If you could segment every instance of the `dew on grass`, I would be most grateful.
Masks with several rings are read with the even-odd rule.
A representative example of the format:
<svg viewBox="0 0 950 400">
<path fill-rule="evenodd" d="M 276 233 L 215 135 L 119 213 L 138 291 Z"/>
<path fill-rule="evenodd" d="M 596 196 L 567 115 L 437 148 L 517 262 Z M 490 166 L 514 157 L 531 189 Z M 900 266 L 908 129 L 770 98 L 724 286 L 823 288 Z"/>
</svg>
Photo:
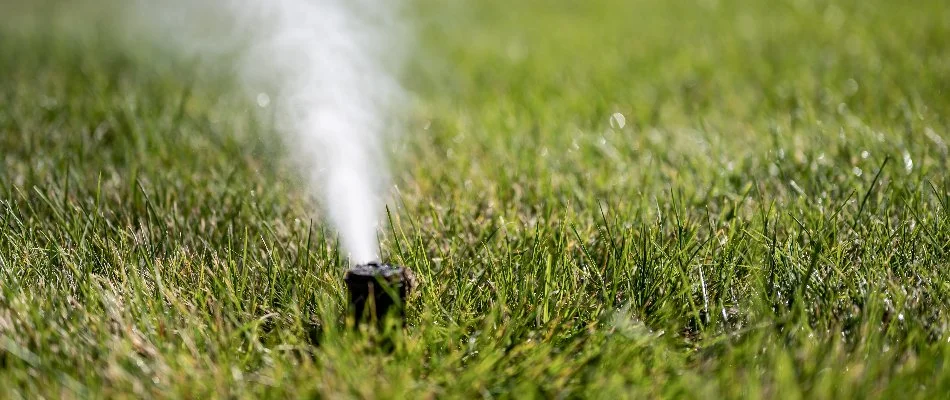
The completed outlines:
<svg viewBox="0 0 950 400">
<path fill-rule="evenodd" d="M 855 176 L 860 177 L 863 175 L 863 171 L 862 169 L 858 167 L 854 167 L 852 170 L 852 172 Z"/>
<path fill-rule="evenodd" d="M 837 109 L 837 113 L 840 115 L 844 115 L 848 113 L 848 108 L 847 104 L 842 102 L 838 104 Z"/>
<path fill-rule="evenodd" d="M 903 156 L 903 160 L 905 169 L 908 173 L 912 171 L 914 163 L 908 151 L 904 151 Z"/>
<path fill-rule="evenodd" d="M 946 153 L 948 149 L 948 147 L 944 140 L 930 127 L 928 126 L 924 131 L 926 137 L 934 143 L 938 148 L 941 152 Z"/>
<path fill-rule="evenodd" d="M 257 95 L 256 100 L 258 106 L 262 108 L 265 108 L 270 104 L 271 100 L 269 96 L 265 93 L 262 92 Z"/>
<path fill-rule="evenodd" d="M 861 152 L 861 157 L 862 159 L 866 159 L 870 157 L 870 152 L 866 150 L 865 150 Z"/>
<path fill-rule="evenodd" d="M 846 81 L 845 86 L 845 93 L 849 96 L 853 95 L 858 92 L 859 88 L 859 84 L 858 83 L 854 78 L 851 78 Z"/>
<path fill-rule="evenodd" d="M 792 180 L 790 180 L 790 185 L 799 195 L 803 196 L 805 195 L 805 191 L 800 187 L 796 181 Z"/>
<path fill-rule="evenodd" d="M 626 123 L 624 115 L 618 112 L 612 114 L 610 118 L 610 124 L 611 128 L 616 129 L 623 129 Z"/>
</svg>

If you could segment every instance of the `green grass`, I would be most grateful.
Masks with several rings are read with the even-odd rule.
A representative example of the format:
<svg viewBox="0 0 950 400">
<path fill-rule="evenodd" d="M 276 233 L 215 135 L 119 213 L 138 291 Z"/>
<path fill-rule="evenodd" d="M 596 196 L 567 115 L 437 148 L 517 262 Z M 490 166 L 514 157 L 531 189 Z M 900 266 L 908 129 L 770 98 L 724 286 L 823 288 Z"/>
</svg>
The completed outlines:
<svg viewBox="0 0 950 400">
<path fill-rule="evenodd" d="M 380 336 L 353 334 L 342 324 L 344 263 L 332 234 L 288 163 L 273 131 L 220 69 L 194 58 L 179 59 L 118 32 L 115 15 L 66 2 L 0 2 L 0 397 L 328 397 L 430 398 L 435 397 L 940 398 L 950 391 L 950 49 L 950 8 L 941 1 L 585 1 L 549 0 L 453 2 L 418 0 L 408 9 L 418 31 L 405 83 L 415 94 L 404 136 L 391 144 L 396 187 L 382 250 L 390 261 L 413 268 L 425 282 L 409 306 L 407 329 Z M 608 118 L 616 111 L 626 116 L 625 128 L 611 128 Z M 391 340 L 391 352 L 374 345 Z"/>
</svg>

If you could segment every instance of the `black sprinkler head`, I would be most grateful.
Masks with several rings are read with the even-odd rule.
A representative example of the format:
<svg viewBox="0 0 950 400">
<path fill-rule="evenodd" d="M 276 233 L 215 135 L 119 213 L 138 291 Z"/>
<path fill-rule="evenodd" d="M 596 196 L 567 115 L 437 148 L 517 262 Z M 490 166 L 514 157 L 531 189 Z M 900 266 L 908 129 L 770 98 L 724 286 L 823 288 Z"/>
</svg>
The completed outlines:
<svg viewBox="0 0 950 400">
<path fill-rule="evenodd" d="M 371 322 L 381 329 L 386 316 L 391 313 L 405 325 L 405 303 L 410 293 L 416 286 L 415 274 L 409 268 L 376 262 L 353 266 L 346 274 L 344 279 L 349 295 L 349 303 L 348 316 L 353 316 L 357 329 L 363 322 Z"/>
</svg>

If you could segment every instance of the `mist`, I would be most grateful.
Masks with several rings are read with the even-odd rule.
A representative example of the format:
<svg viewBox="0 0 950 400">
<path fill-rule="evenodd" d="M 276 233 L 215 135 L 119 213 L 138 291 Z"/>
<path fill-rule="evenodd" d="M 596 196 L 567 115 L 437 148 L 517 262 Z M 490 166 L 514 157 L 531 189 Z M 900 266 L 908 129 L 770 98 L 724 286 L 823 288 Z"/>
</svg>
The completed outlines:
<svg viewBox="0 0 950 400">
<path fill-rule="evenodd" d="M 218 62 L 227 62 L 236 74 L 246 95 L 270 116 L 310 193 L 318 197 L 352 264 L 379 260 L 378 235 L 388 188 L 387 162 L 383 148 L 386 138 L 396 132 L 394 117 L 405 95 L 396 78 L 403 56 L 405 25 L 401 22 L 399 1 L 373 0 L 175 0 L 159 2 L 142 0 L 136 3 L 135 11 L 161 44 L 191 56 Z"/>
</svg>

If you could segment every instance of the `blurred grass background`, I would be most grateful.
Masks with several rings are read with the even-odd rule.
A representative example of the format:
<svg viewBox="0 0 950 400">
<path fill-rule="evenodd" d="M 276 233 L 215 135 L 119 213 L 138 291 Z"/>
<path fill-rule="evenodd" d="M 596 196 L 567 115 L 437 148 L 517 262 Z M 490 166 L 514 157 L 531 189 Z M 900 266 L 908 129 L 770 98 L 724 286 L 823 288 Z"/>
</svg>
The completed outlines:
<svg viewBox="0 0 950 400">
<path fill-rule="evenodd" d="M 391 144 L 395 186 L 390 229 L 383 233 L 383 250 L 390 260 L 416 269 L 426 283 L 410 306 L 408 330 L 387 334 L 394 350 L 377 350 L 380 337 L 347 334 L 340 318 L 345 302 L 341 279 L 344 263 L 305 188 L 298 181 L 266 119 L 234 84 L 227 65 L 178 55 L 133 30 L 137 23 L 118 1 L 0 1 L 0 396 L 7 397 L 580 397 L 785 397 L 940 397 L 950 389 L 950 278 L 950 181 L 947 170 L 950 9 L 941 1 L 566 1 L 413 1 L 406 10 L 416 35 L 403 82 L 414 95 L 404 135 Z M 626 123 L 609 123 L 618 112 Z"/>
</svg>

